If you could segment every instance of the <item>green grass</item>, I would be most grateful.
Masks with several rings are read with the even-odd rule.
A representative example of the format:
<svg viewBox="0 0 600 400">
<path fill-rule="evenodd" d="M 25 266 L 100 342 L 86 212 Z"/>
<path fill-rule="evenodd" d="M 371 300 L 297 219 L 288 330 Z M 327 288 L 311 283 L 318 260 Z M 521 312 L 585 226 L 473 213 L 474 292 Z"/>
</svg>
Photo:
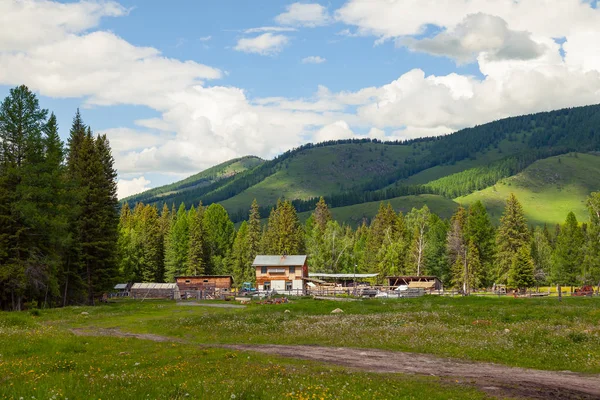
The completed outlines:
<svg viewBox="0 0 600 400">
<path fill-rule="evenodd" d="M 416 146 L 394 145 L 386 145 L 379 143 L 363 143 L 337 145 L 308 149 L 281 163 L 279 170 L 256 185 L 249 188 L 243 192 L 220 203 L 226 208 L 231 211 L 249 207 L 254 198 L 262 205 L 274 205 L 279 198 L 294 199 L 306 199 L 340 192 L 365 183 L 382 174 L 388 173 L 400 168 L 408 157 L 419 158 L 424 157 L 429 153 L 426 149 L 418 150 Z"/>
<path fill-rule="evenodd" d="M 44 326 L 117 328 L 138 333 L 153 333 L 191 340 L 201 343 L 294 344 L 358 347 L 417 352 L 531 368 L 600 373 L 600 298 L 579 298 L 565 297 L 560 304 L 556 298 L 529 299 L 499 298 L 440 298 L 433 295 L 421 298 L 393 300 L 370 300 L 343 303 L 302 299 L 283 305 L 263 305 L 253 304 L 244 309 L 224 309 L 176 306 L 173 302 L 121 303 L 86 309 L 91 315 L 80 316 L 81 309 L 45 310 L 38 319 L 47 322 Z M 341 316 L 329 313 L 339 306 L 345 311 Z M 474 321 L 486 321 L 481 324 Z"/>
<path fill-rule="evenodd" d="M 571 153 L 571 154 L 552 157 L 535 162 L 519 174 L 502 180 L 492 187 L 454 200 L 464 205 L 468 205 L 478 200 L 484 203 L 493 220 L 498 221 L 503 213 L 505 200 L 513 192 L 522 204 L 529 223 L 539 225 L 546 223 L 551 224 L 563 223 L 567 215 L 572 210 L 580 221 L 588 220 L 588 214 L 585 203 L 589 193 L 600 189 L 600 155 L 591 154 Z"/>
<path fill-rule="evenodd" d="M 383 201 L 385 203 L 389 202 L 397 212 L 401 211 L 405 214 L 415 208 L 420 208 L 425 204 L 434 212 L 443 218 L 450 218 L 458 206 L 458 204 L 451 200 L 437 195 L 415 195 L 399 197 Z M 355 227 L 361 224 L 364 219 L 371 220 L 377 213 L 379 208 L 380 202 L 370 202 L 350 206 L 334 208 L 330 209 L 333 217 L 336 221 L 343 222 Z M 312 215 L 312 211 L 298 214 L 302 222 Z"/>
<path fill-rule="evenodd" d="M 152 303 L 135 303 L 127 302 L 92 308 L 73 308 L 45 311 L 38 317 L 26 313 L 0 314 L 0 398 L 105 399 L 307 399 L 377 399 L 386 398 L 411 399 L 423 398 L 440 399 L 485 399 L 489 396 L 468 386 L 446 382 L 437 378 L 391 374 L 364 373 L 324 364 L 267 356 L 251 352 L 241 352 L 176 343 L 159 343 L 131 338 L 97 337 L 78 337 L 66 330 L 69 326 L 122 325 L 141 323 L 145 326 L 151 321 L 182 324 L 182 318 L 197 318 L 212 314 L 215 318 L 241 314 L 233 314 L 224 309 L 214 312 L 192 307 L 177 307 L 166 302 Z M 80 314 L 83 309 L 90 312 L 89 318 Z M 211 329 L 199 324 L 196 329 Z"/>
</svg>

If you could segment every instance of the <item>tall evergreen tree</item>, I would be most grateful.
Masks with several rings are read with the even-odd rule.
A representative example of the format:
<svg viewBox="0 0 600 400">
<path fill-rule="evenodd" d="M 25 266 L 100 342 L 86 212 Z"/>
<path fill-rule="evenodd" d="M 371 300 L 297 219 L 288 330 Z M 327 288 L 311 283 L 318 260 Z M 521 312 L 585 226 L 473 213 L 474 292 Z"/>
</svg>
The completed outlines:
<svg viewBox="0 0 600 400">
<path fill-rule="evenodd" d="M 481 283 L 485 286 L 490 286 L 493 282 L 493 273 L 492 268 L 494 263 L 495 249 L 495 230 L 485 207 L 481 201 L 477 201 L 469 207 L 465 229 L 465 233 L 467 240 L 473 242 L 477 249 L 481 265 Z"/>
<path fill-rule="evenodd" d="M 234 243 L 229 261 L 231 263 L 231 267 L 230 267 L 236 286 L 241 287 L 244 282 L 254 282 L 255 278 L 255 274 L 251 267 L 253 260 L 250 253 L 249 238 L 249 222 L 243 221 L 235 237 Z"/>
<path fill-rule="evenodd" d="M 572 286 L 577 284 L 582 276 L 582 268 L 584 257 L 583 249 L 584 243 L 584 237 L 581 229 L 573 212 L 569 212 L 565 222 L 562 226 L 556 241 L 556 247 L 553 255 L 552 276 L 552 280 L 556 283 L 562 285 L 568 285 Z"/>
<path fill-rule="evenodd" d="M 530 247 L 526 246 L 521 246 L 513 258 L 509 272 L 508 283 L 509 286 L 517 288 L 522 291 L 535 285 L 534 274 L 534 265 L 533 260 L 530 254 Z"/>
<path fill-rule="evenodd" d="M 429 229 L 430 216 L 431 214 L 428 207 L 425 205 L 420 209 L 418 210 L 414 208 L 412 210 L 406 217 L 408 227 L 412 232 L 412 238 L 410 246 L 409 256 L 410 258 L 408 272 L 419 276 L 425 273 L 424 269 L 425 263 L 425 255 L 429 244 L 428 241 L 429 238 L 427 234 Z"/>
<path fill-rule="evenodd" d="M 214 203 L 207 207 L 204 213 L 204 227 L 207 238 L 207 242 L 208 256 L 210 260 L 210 268 L 205 269 L 210 273 L 223 274 L 230 274 L 231 272 L 228 267 L 227 260 L 235 238 L 235 232 L 234 225 L 231 221 L 227 212 L 223 206 L 219 204 Z"/>
<path fill-rule="evenodd" d="M 590 283 L 597 284 L 600 288 L 600 192 L 595 192 L 590 194 L 587 200 L 587 205 L 589 213 L 589 220 L 586 238 L 583 276 L 586 283 Z"/>
<path fill-rule="evenodd" d="M 165 253 L 165 279 L 169 282 L 174 282 L 176 276 L 182 276 L 188 263 L 189 245 L 189 227 L 188 216 L 183 202 L 179 208 L 173 221 L 170 230 Z"/>
<path fill-rule="evenodd" d="M 189 225 L 189 245 L 186 275 L 201 275 L 205 273 L 209 265 L 207 234 L 204 224 L 204 215 L 205 209 L 201 202 L 196 210 L 193 206 L 188 213 Z"/>
<path fill-rule="evenodd" d="M 511 193 L 507 200 L 504 213 L 500 221 L 500 226 L 496 235 L 496 271 L 495 275 L 497 283 L 507 283 L 509 272 L 513 263 L 513 259 L 522 246 L 527 246 L 529 250 L 530 242 L 530 234 L 522 207 L 515 195 Z"/>
<path fill-rule="evenodd" d="M 330 212 L 326 203 L 323 197 L 320 197 L 320 199 L 316 206 L 314 213 L 314 220 L 317 225 L 322 233 L 326 227 L 328 222 L 332 220 L 331 212 Z"/>
<path fill-rule="evenodd" d="M 263 251 L 267 254 L 280 255 L 285 254 L 290 255 L 297 254 L 301 254 L 305 253 L 304 233 L 295 209 L 289 201 L 283 201 L 279 200 L 277 204 L 276 208 L 272 209 L 264 236 L 263 244 L 264 246 Z"/>
</svg>

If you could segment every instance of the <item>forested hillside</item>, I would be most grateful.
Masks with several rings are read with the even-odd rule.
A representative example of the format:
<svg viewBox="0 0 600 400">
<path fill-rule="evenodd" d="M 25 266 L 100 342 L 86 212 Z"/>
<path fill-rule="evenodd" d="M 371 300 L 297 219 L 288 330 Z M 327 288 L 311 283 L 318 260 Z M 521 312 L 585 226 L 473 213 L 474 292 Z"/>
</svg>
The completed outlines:
<svg viewBox="0 0 600 400">
<path fill-rule="evenodd" d="M 518 173 L 535 161 L 574 151 L 585 152 L 600 150 L 600 106 L 587 106 L 509 118 L 462 130 L 450 135 L 399 142 L 382 142 L 375 140 L 344 140 L 305 145 L 231 176 L 209 182 L 200 177 L 202 173 L 178 183 L 157 189 L 126 199 L 132 207 L 138 199 L 150 204 L 184 205 L 221 203 L 228 211 L 235 223 L 242 220 L 250 203 L 257 198 L 262 214 L 268 213 L 279 198 L 291 199 L 298 212 L 312 211 L 319 197 L 323 196 L 332 209 L 408 196 L 429 194 L 443 196 L 450 200 L 494 185 L 498 181 Z"/>
</svg>

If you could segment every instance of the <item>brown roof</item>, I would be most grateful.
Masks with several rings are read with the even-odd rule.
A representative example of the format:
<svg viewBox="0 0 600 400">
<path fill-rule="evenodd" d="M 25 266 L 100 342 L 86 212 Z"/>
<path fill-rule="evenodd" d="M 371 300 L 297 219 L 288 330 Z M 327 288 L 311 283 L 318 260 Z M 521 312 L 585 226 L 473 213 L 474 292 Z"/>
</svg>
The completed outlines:
<svg viewBox="0 0 600 400">
<path fill-rule="evenodd" d="M 193 276 L 176 276 L 175 279 L 179 279 L 196 278 L 229 278 L 233 279 L 234 278 L 230 275 L 195 275 Z"/>
</svg>

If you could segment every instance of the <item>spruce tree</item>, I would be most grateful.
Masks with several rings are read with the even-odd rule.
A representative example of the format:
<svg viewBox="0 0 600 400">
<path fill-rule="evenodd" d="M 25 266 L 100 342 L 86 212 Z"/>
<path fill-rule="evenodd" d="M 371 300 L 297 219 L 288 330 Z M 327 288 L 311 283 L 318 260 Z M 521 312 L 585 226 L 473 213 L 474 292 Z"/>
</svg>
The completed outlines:
<svg viewBox="0 0 600 400">
<path fill-rule="evenodd" d="M 470 206 L 468 210 L 468 214 L 465 229 L 465 233 L 467 240 L 472 241 L 477 248 L 481 265 L 481 283 L 485 286 L 490 286 L 493 282 L 493 268 L 495 252 L 495 230 L 485 207 L 481 201 L 477 201 Z"/>
<path fill-rule="evenodd" d="M 328 222 L 332 220 L 331 212 L 330 212 L 326 203 L 323 197 L 320 197 L 320 199 L 316 206 L 314 213 L 314 220 L 317 225 L 322 233 L 326 227 Z"/>
<path fill-rule="evenodd" d="M 428 207 L 425 205 L 420 209 L 418 210 L 414 208 L 411 211 L 406 217 L 408 227 L 412 232 L 412 238 L 410 246 L 409 255 L 410 259 L 408 265 L 408 272 L 419 276 L 425 273 L 425 255 L 427 250 L 429 238 L 427 234 L 429 229 L 430 215 L 431 214 Z"/>
<path fill-rule="evenodd" d="M 188 216 L 183 202 L 179 208 L 173 221 L 170 230 L 165 253 L 165 278 L 167 282 L 175 282 L 175 277 L 183 275 L 188 264 L 187 260 L 189 252 L 189 229 Z"/>
<path fill-rule="evenodd" d="M 249 239 L 249 222 L 243 221 L 236 235 L 231 254 L 229 259 L 231 272 L 235 283 L 237 287 L 241 287 L 244 282 L 254 282 L 254 275 L 255 275 L 251 269 L 252 260 L 251 258 L 248 237 Z"/>
<path fill-rule="evenodd" d="M 582 268 L 584 257 L 583 249 L 584 243 L 584 237 L 581 229 L 573 212 L 570 212 L 561 228 L 556 241 L 556 247 L 553 255 L 552 276 L 552 280 L 559 285 L 576 285 L 582 275 Z"/>
<path fill-rule="evenodd" d="M 295 209 L 289 201 L 284 201 L 278 200 L 276 208 L 272 209 L 264 236 L 263 244 L 265 253 L 273 255 L 284 255 L 301 254 L 305 253 L 304 233 Z"/>
<path fill-rule="evenodd" d="M 589 220 L 585 246 L 584 266 L 583 275 L 585 283 L 591 283 L 597 285 L 600 289 L 600 192 L 592 192 L 587 200 L 587 205 L 589 213 Z"/>
<path fill-rule="evenodd" d="M 425 268 L 429 274 L 439 277 L 443 283 L 449 283 L 451 278 L 450 271 L 450 267 L 446 253 L 446 243 L 449 227 L 448 222 L 443 220 L 438 216 L 433 213 L 430 216 L 429 229 L 427 233 L 427 241 L 428 245 L 425 249 Z"/>
<path fill-rule="evenodd" d="M 530 242 L 530 235 L 529 231 L 522 207 L 514 194 L 511 194 L 507 200 L 504 213 L 500 220 L 500 224 L 496 236 L 496 271 L 495 275 L 497 283 L 507 283 L 509 274 L 513 261 L 514 257 L 521 248 L 525 245 L 529 250 Z"/>
<path fill-rule="evenodd" d="M 210 261 L 210 267 L 205 269 L 208 272 L 218 274 L 228 274 L 231 272 L 228 267 L 227 258 L 231 250 L 235 236 L 235 232 L 234 225 L 231 221 L 227 212 L 223 206 L 219 204 L 213 203 L 204 210 L 204 228 L 206 233 L 206 237 L 208 253 L 208 258 Z"/>
<path fill-rule="evenodd" d="M 186 275 L 204 275 L 209 264 L 207 237 L 207 233 L 204 224 L 204 215 L 205 209 L 201 202 L 196 210 L 193 206 L 188 213 L 189 225 L 189 245 Z"/>
<path fill-rule="evenodd" d="M 509 271 L 508 284 L 511 287 L 517 288 L 522 291 L 535 285 L 534 274 L 534 264 L 530 254 L 530 248 L 527 246 L 521 246 L 517 252 L 513 257 L 510 270 Z"/>
</svg>

